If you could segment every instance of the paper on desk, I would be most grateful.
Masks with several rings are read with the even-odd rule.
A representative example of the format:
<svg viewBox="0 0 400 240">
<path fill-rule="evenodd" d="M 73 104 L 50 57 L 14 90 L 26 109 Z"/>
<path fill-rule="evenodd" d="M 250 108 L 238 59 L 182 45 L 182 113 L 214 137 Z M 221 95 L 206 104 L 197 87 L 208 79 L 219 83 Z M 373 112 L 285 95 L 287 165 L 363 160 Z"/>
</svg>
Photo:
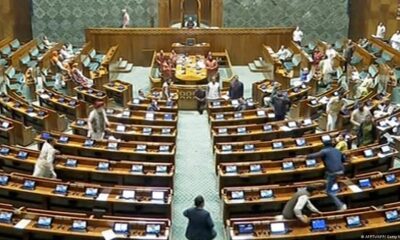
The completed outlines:
<svg viewBox="0 0 400 240">
<path fill-rule="evenodd" d="M 285 131 L 291 131 L 292 129 L 286 126 L 282 126 L 281 125 L 280 130 Z"/>
<path fill-rule="evenodd" d="M 32 221 L 29 219 L 23 219 L 19 221 L 14 227 L 15 228 L 19 229 L 23 229 Z"/>
<path fill-rule="evenodd" d="M 363 190 L 357 186 L 353 184 L 352 185 L 348 185 L 348 187 L 352 192 L 357 193 L 364 191 Z"/>
<path fill-rule="evenodd" d="M 95 199 L 98 201 L 107 201 L 108 199 L 109 194 L 107 193 L 100 193 L 98 197 Z"/>
<path fill-rule="evenodd" d="M 37 116 L 37 113 L 33 112 L 32 113 L 28 113 L 28 115 L 32 117 Z"/>
<path fill-rule="evenodd" d="M 110 230 L 106 230 L 102 232 L 102 236 L 103 236 L 105 240 L 111 240 L 117 238 L 117 236 L 113 231 L 112 229 L 108 229 Z"/>
</svg>

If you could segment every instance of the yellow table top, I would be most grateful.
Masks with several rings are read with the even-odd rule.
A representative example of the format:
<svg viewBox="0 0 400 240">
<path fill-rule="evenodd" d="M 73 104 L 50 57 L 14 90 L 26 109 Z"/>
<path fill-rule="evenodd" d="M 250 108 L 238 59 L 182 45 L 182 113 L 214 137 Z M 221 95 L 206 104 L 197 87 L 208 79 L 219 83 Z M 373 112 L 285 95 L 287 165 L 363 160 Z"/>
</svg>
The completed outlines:
<svg viewBox="0 0 400 240">
<path fill-rule="evenodd" d="M 204 56 L 196 56 L 193 55 L 186 57 L 186 59 L 182 57 L 182 58 L 178 59 L 176 69 L 175 77 L 180 80 L 185 81 L 199 81 L 203 80 L 208 77 L 207 76 L 207 71 L 205 67 L 205 60 Z"/>
</svg>

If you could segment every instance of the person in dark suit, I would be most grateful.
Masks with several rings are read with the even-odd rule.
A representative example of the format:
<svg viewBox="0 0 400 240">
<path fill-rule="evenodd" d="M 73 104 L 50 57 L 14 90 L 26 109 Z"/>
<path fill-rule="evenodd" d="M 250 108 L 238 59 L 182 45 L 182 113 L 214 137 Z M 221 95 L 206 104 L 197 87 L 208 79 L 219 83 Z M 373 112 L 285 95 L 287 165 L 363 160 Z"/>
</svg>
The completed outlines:
<svg viewBox="0 0 400 240">
<path fill-rule="evenodd" d="M 214 229 L 214 224 L 208 211 L 204 210 L 204 198 L 201 196 L 197 196 L 194 200 L 195 207 L 190 208 L 184 211 L 183 215 L 189 219 L 189 222 L 186 231 L 185 235 L 187 239 L 192 240 L 210 240 L 215 238 L 217 234 Z"/>
<path fill-rule="evenodd" d="M 238 76 L 234 76 L 229 89 L 229 95 L 230 99 L 238 99 L 243 98 L 244 86 L 242 82 L 240 82 Z"/>
</svg>

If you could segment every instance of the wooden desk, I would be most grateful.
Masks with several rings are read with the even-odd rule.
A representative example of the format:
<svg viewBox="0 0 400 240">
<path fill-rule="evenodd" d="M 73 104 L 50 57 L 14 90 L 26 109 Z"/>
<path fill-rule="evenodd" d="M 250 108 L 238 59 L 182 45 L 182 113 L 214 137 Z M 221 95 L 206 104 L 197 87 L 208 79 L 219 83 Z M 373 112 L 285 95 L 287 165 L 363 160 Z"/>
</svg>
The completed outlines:
<svg viewBox="0 0 400 240">
<path fill-rule="evenodd" d="M 101 64 L 104 67 L 109 71 L 110 71 L 109 66 L 112 61 L 113 61 L 117 54 L 119 49 L 119 45 L 115 45 L 111 47 L 110 47 L 106 54 L 105 55 Z"/>
<path fill-rule="evenodd" d="M 236 112 L 230 112 L 212 113 L 208 116 L 212 127 L 219 126 L 225 126 L 245 124 L 256 124 L 270 122 L 275 120 L 275 115 L 272 108 L 259 108 L 261 109 L 247 110 Z"/>
<path fill-rule="evenodd" d="M 77 100 L 71 97 L 62 94 L 53 90 L 47 89 L 43 89 L 36 92 L 37 96 L 38 96 L 40 105 L 43 106 L 49 107 L 57 111 L 64 113 L 68 118 L 73 120 L 79 118 L 84 118 L 88 116 L 89 109 L 88 105 L 85 101 Z"/>
<path fill-rule="evenodd" d="M 30 145 L 33 141 L 34 136 L 32 126 L 26 126 L 21 122 L 4 116 L 0 116 L 0 134 L 2 142 L 10 145 L 14 145 L 16 144 L 24 146 Z"/>
<path fill-rule="evenodd" d="M 255 216 L 281 214 L 282 208 L 298 189 L 310 184 L 320 185 L 324 188 L 325 180 L 320 181 L 304 182 L 298 182 L 292 185 L 263 185 L 247 187 L 234 187 L 224 188 L 222 191 L 224 211 L 224 220 L 232 217 Z M 339 190 L 337 194 L 348 206 L 355 207 L 362 207 L 374 205 L 379 205 L 400 200 L 400 198 L 397 193 L 400 184 L 399 180 L 395 183 L 386 183 L 384 179 L 384 175 L 393 173 L 398 180 L 400 178 L 400 174 L 399 170 L 393 170 L 385 173 L 375 172 L 368 173 L 351 178 L 338 181 Z M 334 210 L 334 207 L 330 199 L 326 194 L 324 189 L 311 196 L 311 200 L 319 210 L 324 211 Z M 359 179 L 370 179 L 372 187 L 361 189 L 361 192 L 353 192 L 350 187 L 353 185 L 358 186 Z M 269 189 L 273 191 L 274 198 L 260 198 L 260 191 Z M 232 192 L 243 192 L 245 199 L 232 200 Z M 379 194 L 379 198 L 377 199 L 375 194 Z"/>
<path fill-rule="evenodd" d="M 56 112 L 50 109 L 39 107 L 34 106 L 29 104 L 24 100 L 14 95 L 13 96 L 9 95 L 9 96 L 0 97 L 0 106 L 2 113 L 22 122 L 27 126 L 32 126 L 36 129 L 41 130 L 55 130 L 64 131 L 67 126 L 67 121 L 65 115 L 60 115 Z"/>
<path fill-rule="evenodd" d="M 137 110 L 133 111 L 129 110 L 120 110 L 108 108 L 106 111 L 107 116 L 110 121 L 115 122 L 127 124 L 149 125 L 162 126 L 168 126 L 177 127 L 178 115 L 175 113 L 152 112 L 148 111 L 141 111 Z"/>
<path fill-rule="evenodd" d="M 64 143 L 57 141 L 55 147 L 64 154 L 80 156 L 106 158 L 112 160 L 118 160 L 122 159 L 140 161 L 174 163 L 175 157 L 175 143 L 169 143 L 135 142 L 117 142 L 117 149 L 111 149 L 108 145 L 109 141 L 95 141 L 93 147 L 83 145 L 88 138 L 81 136 L 54 132 L 50 132 L 51 136 L 56 139 L 60 139 L 61 135 L 68 138 L 68 142 Z M 41 134 L 34 139 L 39 142 L 39 148 L 43 141 Z M 160 148 L 168 148 L 164 150 Z"/>
<path fill-rule="evenodd" d="M 333 139 L 337 137 L 341 132 L 323 132 L 321 133 L 303 136 L 306 143 L 304 146 L 297 146 L 295 139 L 291 138 L 259 142 L 261 141 L 245 142 L 234 142 L 218 143 L 214 145 L 216 160 L 216 168 L 220 163 L 227 162 L 233 162 L 256 161 L 265 159 L 272 160 L 276 160 L 290 157 L 294 157 L 297 155 L 303 155 L 319 151 L 323 147 L 322 136 L 329 135 Z M 273 145 L 278 142 L 282 142 L 283 148 L 274 148 Z M 251 144 L 254 150 L 245 150 L 245 147 L 249 149 Z M 231 146 L 231 151 L 222 149 Z"/>
<path fill-rule="evenodd" d="M 239 104 L 238 100 L 233 100 L 221 98 L 219 99 L 210 101 L 209 100 L 207 104 L 208 112 L 211 113 L 230 112 L 231 112 L 235 111 L 239 105 Z M 246 103 L 246 109 L 254 109 L 258 108 L 258 102 L 251 102 L 251 104 Z"/>
<path fill-rule="evenodd" d="M 57 155 L 55 162 L 55 170 L 59 178 L 65 181 L 70 180 L 75 181 L 96 183 L 100 184 L 104 183 L 111 184 L 160 187 L 173 187 L 173 178 L 175 169 L 172 163 L 156 163 L 136 162 L 125 160 L 114 161 L 106 159 L 96 158 L 90 158 L 67 155 Z M 1 145 L 1 149 L 8 149 L 11 151 L 6 154 L 0 154 L 0 160 L 4 170 L 29 174 L 33 172 L 34 166 L 40 153 L 38 150 L 33 150 L 25 148 L 6 145 Z M 98 168 L 100 163 L 109 165 L 109 170 L 102 170 Z M 27 159 L 22 159 L 17 155 L 21 152 L 27 152 Z M 141 166 L 143 171 L 132 171 L 132 166 Z M 76 160 L 76 166 L 67 165 L 72 160 Z"/>
<path fill-rule="evenodd" d="M 324 178 L 325 168 L 321 159 L 316 159 L 316 165 L 307 165 L 307 160 L 300 158 L 292 158 L 279 161 L 275 161 L 267 160 L 268 161 L 223 163 L 218 166 L 219 184 L 220 190 L 225 187 L 250 186 L 266 184 L 289 184 L 301 181 L 310 181 Z M 390 148 L 391 152 L 384 155 L 380 153 L 381 147 L 386 145 L 378 145 L 374 144 L 361 148 L 346 151 L 344 153 L 346 157 L 345 169 L 348 177 L 353 177 L 358 174 L 376 171 L 386 172 L 393 166 L 394 157 L 399 153 L 395 148 Z M 293 162 L 294 169 L 286 170 L 282 169 L 283 163 Z M 371 157 L 365 157 L 364 150 L 371 150 L 375 154 Z M 230 172 L 231 168 L 236 168 L 236 171 Z M 258 171 L 253 170 L 257 167 Z"/>
<path fill-rule="evenodd" d="M 204 43 L 194 44 L 193 46 L 189 46 L 184 44 L 178 43 L 173 43 L 171 47 L 177 54 L 181 54 L 198 55 L 206 56 L 209 51 L 210 53 L 211 45 L 208 43 Z"/>
<path fill-rule="evenodd" d="M 126 107 L 133 97 L 133 88 L 132 84 L 119 80 L 114 80 L 109 83 L 103 85 L 103 88 L 109 98 L 113 98 L 115 102 L 124 107 Z"/>
<path fill-rule="evenodd" d="M 102 91 L 105 89 L 102 87 L 110 81 L 109 75 L 109 71 L 103 66 L 100 66 L 98 70 L 94 71 L 90 71 L 89 77 L 93 80 L 93 87 L 97 89 Z"/>
<path fill-rule="evenodd" d="M 393 48 L 388 44 L 379 39 L 373 38 L 375 37 L 371 37 L 367 40 L 373 44 L 377 46 L 378 46 L 379 50 L 380 48 L 383 55 L 383 52 L 385 52 L 389 55 L 393 56 L 393 60 L 387 63 L 390 67 L 396 67 L 400 65 L 400 52 Z"/>
<path fill-rule="evenodd" d="M 131 101 L 127 103 L 128 107 L 133 111 L 139 110 L 143 111 L 147 111 L 148 108 L 151 103 L 152 100 L 149 98 L 142 100 L 136 98 Z M 170 101 L 164 100 L 157 100 L 158 106 L 160 108 L 160 112 L 170 112 L 177 113 L 178 111 L 178 102 L 174 100 Z"/>
<path fill-rule="evenodd" d="M 105 215 L 100 218 L 90 214 L 74 213 L 66 211 L 54 211 L 31 208 L 25 208 L 20 209 L 15 206 L 7 204 L 0 204 L 0 212 L 13 213 L 12 219 L 10 223 L 4 222 L 0 224 L 0 235 L 12 240 L 21 239 L 57 239 L 61 238 L 66 240 L 81 239 L 85 240 L 92 239 L 104 239 L 102 232 L 113 228 L 115 223 L 127 223 L 130 230 L 130 237 L 140 240 L 152 239 L 159 240 L 166 240 L 170 239 L 170 220 L 165 218 L 130 218 L 110 216 Z M 37 226 L 39 217 L 51 217 L 53 221 L 50 228 L 41 228 Z M 84 221 L 87 225 L 87 231 L 74 231 L 70 228 L 76 220 Z M 151 236 L 145 232 L 148 225 L 160 225 L 160 232 L 158 236 Z M 29 221 L 28 224 L 21 229 L 14 226 L 22 220 Z"/>
<path fill-rule="evenodd" d="M 290 128 L 287 126 L 289 122 L 294 122 L 290 120 L 286 121 L 273 122 L 266 124 L 252 124 L 229 126 L 222 126 L 212 127 L 211 131 L 214 144 L 218 143 L 229 142 L 235 142 L 258 141 L 269 141 L 275 139 L 295 137 L 299 137 L 303 136 L 307 132 L 315 132 L 316 127 L 318 126 L 318 122 L 312 121 L 310 123 L 305 124 L 304 120 L 300 119 L 295 121 L 298 127 L 294 128 Z"/>
<path fill-rule="evenodd" d="M 74 90 L 77 94 L 78 99 L 89 103 L 92 104 L 93 104 L 98 101 L 101 101 L 107 104 L 108 100 L 107 94 L 104 92 L 103 91 L 92 88 L 88 88 L 81 86 L 77 86 L 79 87 L 75 87 Z"/>
<path fill-rule="evenodd" d="M 170 188 L 156 187 L 113 186 L 105 186 L 94 184 L 84 183 L 64 182 L 58 179 L 35 178 L 30 175 L 15 173 L 10 174 L 2 173 L 3 176 L 8 176 L 9 180 L 8 184 L 0 186 L 1 191 L 0 196 L 1 201 L 7 203 L 12 203 L 16 205 L 41 208 L 49 210 L 58 209 L 69 211 L 73 210 L 82 213 L 92 213 L 94 209 L 104 209 L 106 213 L 112 215 L 141 217 L 145 216 L 152 217 L 160 217 L 171 218 L 171 212 L 172 191 Z M 128 201 L 120 197 L 124 190 L 135 191 L 135 199 Z M 54 191 L 57 185 L 65 185 L 69 188 L 67 194 L 58 194 Z M 152 192 L 160 192 L 164 193 L 164 199 L 159 201 L 152 200 Z M 23 188 L 23 185 L 26 180 L 34 181 L 36 186 L 33 190 Z M 94 188 L 98 189 L 98 195 L 93 197 L 85 194 L 87 188 Z M 76 202 L 76 204 L 70 204 L 71 201 Z"/>
<path fill-rule="evenodd" d="M 175 73 L 175 77 L 180 84 L 190 85 L 203 84 L 207 83 L 207 70 L 205 67 L 205 60 L 204 55 L 198 56 L 191 55 L 187 57 L 181 55 L 178 57 L 177 64 Z"/>
<path fill-rule="evenodd" d="M 340 212 L 325 213 L 321 216 L 312 216 L 310 221 L 324 219 L 326 220 L 327 228 L 325 231 L 312 231 L 310 225 L 303 224 L 296 220 L 289 220 L 279 221 L 284 223 L 285 228 L 290 231 L 285 234 L 272 234 L 270 231 L 270 224 L 278 221 L 275 220 L 267 217 L 235 218 L 227 220 L 227 231 L 229 239 L 236 240 L 280 239 L 353 239 L 360 239 L 372 233 L 376 236 L 397 236 L 400 222 L 389 222 L 385 221 L 385 212 L 395 210 L 399 211 L 399 206 L 395 204 L 392 206 L 386 206 L 382 209 L 374 207 L 357 208 L 357 209 Z M 347 227 L 346 218 L 352 216 L 359 216 L 363 226 L 353 228 Z M 239 234 L 239 226 L 249 226 L 253 228 L 252 234 Z"/>
<path fill-rule="evenodd" d="M 122 140 L 127 141 L 137 141 L 160 142 L 176 142 L 177 130 L 175 127 L 167 126 L 141 125 L 135 125 L 123 124 L 114 122 L 110 122 L 110 126 L 107 127 L 106 131 L 106 135 L 110 135 Z M 72 122 L 70 126 L 72 129 L 74 134 L 86 136 L 88 132 L 87 119 L 77 119 L 77 121 Z"/>
</svg>

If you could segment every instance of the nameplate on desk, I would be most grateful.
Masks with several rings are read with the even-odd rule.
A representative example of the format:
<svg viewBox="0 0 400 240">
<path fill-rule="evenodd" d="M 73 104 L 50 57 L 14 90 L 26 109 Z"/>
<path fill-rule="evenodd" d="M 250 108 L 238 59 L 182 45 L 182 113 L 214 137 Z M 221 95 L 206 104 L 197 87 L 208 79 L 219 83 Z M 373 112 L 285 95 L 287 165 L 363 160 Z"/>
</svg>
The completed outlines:
<svg viewBox="0 0 400 240">
<path fill-rule="evenodd" d="M 227 128 L 219 128 L 218 130 L 218 134 L 227 134 L 228 133 Z"/>
<path fill-rule="evenodd" d="M 107 193 L 100 193 L 96 199 L 98 201 L 107 201 L 109 196 L 109 194 Z"/>
<path fill-rule="evenodd" d="M 218 120 L 223 120 L 224 119 L 224 115 L 222 114 L 216 114 L 215 119 Z"/>
<path fill-rule="evenodd" d="M 1 128 L 7 129 L 5 128 L 7 128 L 11 125 L 10 122 L 6 121 L 4 121 L 3 123 L 2 121 Z"/>
<path fill-rule="evenodd" d="M 237 128 L 237 133 L 240 134 L 245 134 L 247 131 L 248 130 L 244 127 L 241 127 Z"/>
<path fill-rule="evenodd" d="M 235 99 L 233 100 L 231 100 L 231 104 L 234 106 L 238 106 L 239 105 L 239 101 Z"/>
<path fill-rule="evenodd" d="M 233 151 L 232 150 L 232 146 L 230 145 L 222 145 L 221 149 L 223 153 L 224 152 L 225 153 Z"/>
<path fill-rule="evenodd" d="M 145 118 L 147 120 L 154 120 L 154 113 L 146 113 Z"/>
<path fill-rule="evenodd" d="M 242 113 L 234 113 L 234 118 L 237 119 L 241 119 L 243 117 Z"/>
<path fill-rule="evenodd" d="M 268 113 L 268 118 L 275 118 L 276 115 L 273 113 Z"/>
<path fill-rule="evenodd" d="M 348 188 L 354 193 L 358 193 L 363 191 L 359 186 L 352 184 L 347 186 L 349 187 Z"/>
<path fill-rule="evenodd" d="M 14 227 L 14 228 L 21 229 L 25 229 L 27 225 L 28 225 L 32 222 L 31 221 L 30 219 L 21 219 Z"/>
<path fill-rule="evenodd" d="M 266 111 L 262 111 L 260 110 L 258 111 L 257 112 L 257 116 L 262 117 L 264 117 L 266 115 L 265 112 Z"/>
<path fill-rule="evenodd" d="M 140 104 L 140 99 L 136 98 L 134 99 L 133 100 L 133 104 Z"/>
<path fill-rule="evenodd" d="M 126 128 L 126 126 L 122 125 L 117 125 L 116 130 L 118 132 L 125 132 Z"/>
</svg>

